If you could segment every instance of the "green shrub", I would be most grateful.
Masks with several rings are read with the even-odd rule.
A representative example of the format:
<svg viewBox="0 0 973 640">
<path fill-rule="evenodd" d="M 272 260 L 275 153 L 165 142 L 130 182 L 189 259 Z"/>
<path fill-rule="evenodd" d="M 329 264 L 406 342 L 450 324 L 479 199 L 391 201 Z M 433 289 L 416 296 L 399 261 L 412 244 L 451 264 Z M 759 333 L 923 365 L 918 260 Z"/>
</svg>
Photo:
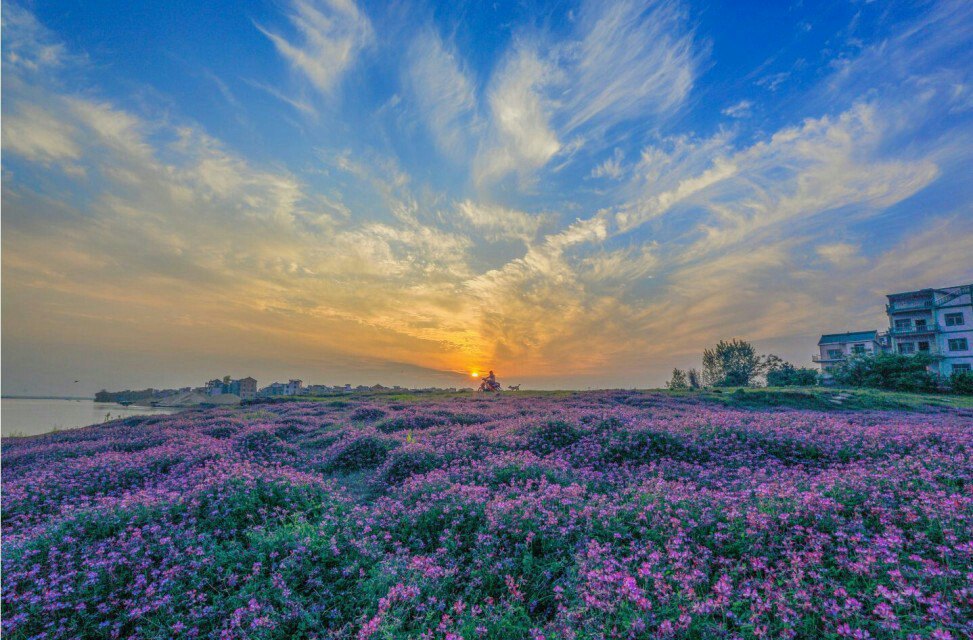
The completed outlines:
<svg viewBox="0 0 973 640">
<path fill-rule="evenodd" d="M 708 453 L 687 443 L 682 437 L 663 431 L 650 431 L 621 431 L 610 433 L 603 448 L 603 456 L 606 461 L 614 463 L 635 462 L 649 462 L 656 459 L 665 458 L 690 462 L 701 462 L 708 459 Z"/>
<path fill-rule="evenodd" d="M 569 423 L 562 421 L 550 421 L 544 424 L 531 429 L 528 435 L 528 447 L 531 451 L 540 455 L 544 455 L 570 446 L 577 442 L 584 436 L 584 432 Z"/>
<path fill-rule="evenodd" d="M 381 422 L 376 425 L 376 429 L 384 433 L 392 433 L 409 430 L 420 430 L 445 424 L 447 420 L 441 416 L 435 416 L 419 414 L 415 415 L 401 415 L 390 418 Z"/>
<path fill-rule="evenodd" d="M 938 376 L 927 369 L 934 362 L 933 358 L 922 353 L 911 356 L 896 354 L 883 354 L 858 356 L 847 359 L 832 372 L 836 383 L 848 386 L 877 388 L 896 391 L 917 392 L 937 391 L 940 382 Z"/>
<path fill-rule="evenodd" d="M 444 460 L 434 451 L 425 447 L 417 445 L 408 445 L 391 453 L 378 470 L 376 474 L 380 483 L 389 486 L 397 485 L 411 476 L 428 472 L 438 467 Z"/>
<path fill-rule="evenodd" d="M 949 379 L 949 384 L 950 390 L 954 393 L 965 395 L 973 395 L 973 371 L 966 371 L 964 372 L 954 372 Z"/>
<path fill-rule="evenodd" d="M 818 373 L 816 370 L 807 368 L 797 368 L 789 363 L 784 363 L 779 369 L 772 371 L 768 371 L 766 375 L 767 385 L 775 387 L 786 386 L 813 386 L 817 384 L 818 378 Z"/>
<path fill-rule="evenodd" d="M 397 442 L 372 435 L 364 435 L 338 442 L 328 449 L 325 453 L 323 462 L 321 466 L 324 471 L 352 472 L 376 467 L 384 462 L 390 451 L 396 447 Z"/>
<path fill-rule="evenodd" d="M 370 422 L 384 417 L 387 415 L 385 411 L 376 407 L 362 407 L 355 410 L 350 416 L 353 421 Z"/>
</svg>

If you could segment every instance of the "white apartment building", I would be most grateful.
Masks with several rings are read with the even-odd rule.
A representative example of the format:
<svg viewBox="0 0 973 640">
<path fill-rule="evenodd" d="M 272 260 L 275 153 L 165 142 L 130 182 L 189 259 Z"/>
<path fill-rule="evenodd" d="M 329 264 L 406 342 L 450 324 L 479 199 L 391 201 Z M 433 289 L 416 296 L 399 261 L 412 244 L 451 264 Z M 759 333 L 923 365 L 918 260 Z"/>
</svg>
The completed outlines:
<svg viewBox="0 0 973 640">
<path fill-rule="evenodd" d="M 819 353 L 812 356 L 812 361 L 820 365 L 823 378 L 830 378 L 830 372 L 846 358 L 856 355 L 872 355 L 886 351 L 886 338 L 875 330 L 822 335 L 818 343 Z"/>
<path fill-rule="evenodd" d="M 889 320 L 890 350 L 906 355 L 924 352 L 937 358 L 933 369 L 941 375 L 948 376 L 955 372 L 973 370 L 973 283 L 959 286 L 889 294 L 886 309 Z"/>
</svg>

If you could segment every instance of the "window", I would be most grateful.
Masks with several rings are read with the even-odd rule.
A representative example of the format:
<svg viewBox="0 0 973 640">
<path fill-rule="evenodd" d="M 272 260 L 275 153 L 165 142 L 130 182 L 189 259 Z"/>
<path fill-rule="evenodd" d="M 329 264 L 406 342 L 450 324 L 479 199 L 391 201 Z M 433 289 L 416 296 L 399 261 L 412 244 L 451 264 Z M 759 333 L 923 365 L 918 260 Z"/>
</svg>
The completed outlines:
<svg viewBox="0 0 973 640">
<path fill-rule="evenodd" d="M 865 352 L 865 345 L 863 344 L 855 344 L 853 347 L 853 353 L 856 354 L 864 354 Z"/>
<path fill-rule="evenodd" d="M 959 338 L 955 339 L 948 339 L 948 347 L 950 351 L 967 351 L 969 348 L 967 338 Z"/>
<path fill-rule="evenodd" d="M 915 343 L 899 343 L 899 353 L 904 354 L 913 354 L 915 351 Z"/>
<path fill-rule="evenodd" d="M 907 330 L 911 328 L 912 324 L 912 319 L 895 319 L 895 328 L 899 330 Z"/>
<path fill-rule="evenodd" d="M 840 358 L 842 355 L 842 351 L 839 349 L 829 349 L 827 353 L 828 353 L 828 357 L 833 359 L 836 358 Z"/>
<path fill-rule="evenodd" d="M 961 326 L 965 324 L 964 319 L 963 313 L 959 312 L 960 313 L 948 313 L 944 315 L 945 323 L 946 326 Z"/>
<path fill-rule="evenodd" d="M 919 352 L 930 352 L 930 343 L 927 341 L 921 341 L 917 343 Z"/>
<path fill-rule="evenodd" d="M 952 373 L 971 372 L 971 364 L 963 363 L 961 364 L 953 364 L 951 369 Z"/>
<path fill-rule="evenodd" d="M 926 328 L 926 320 L 924 319 L 917 319 L 915 322 L 915 326 L 917 330 L 925 330 Z"/>
</svg>

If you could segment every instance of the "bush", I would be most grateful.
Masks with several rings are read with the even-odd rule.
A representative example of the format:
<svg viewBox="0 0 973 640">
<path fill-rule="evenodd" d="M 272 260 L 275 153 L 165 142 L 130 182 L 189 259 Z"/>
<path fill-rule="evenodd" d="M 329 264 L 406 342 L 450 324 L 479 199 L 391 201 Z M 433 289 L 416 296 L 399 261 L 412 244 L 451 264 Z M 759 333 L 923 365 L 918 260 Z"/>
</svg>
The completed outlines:
<svg viewBox="0 0 973 640">
<path fill-rule="evenodd" d="M 775 387 L 786 386 L 813 386 L 817 384 L 818 378 L 818 373 L 816 370 L 807 368 L 796 368 L 787 362 L 778 369 L 773 371 L 768 371 L 766 375 L 767 385 Z"/>
<path fill-rule="evenodd" d="M 370 422 L 387 416 L 386 412 L 381 409 L 374 407 L 363 407 L 358 409 L 357 409 L 351 414 L 351 418 L 353 421 Z"/>
<path fill-rule="evenodd" d="M 407 415 L 401 415 L 382 421 L 376 425 L 376 429 L 384 433 L 392 433 L 409 430 L 420 430 L 445 424 L 447 421 L 444 417 L 419 414 Z"/>
<path fill-rule="evenodd" d="M 629 462 L 644 463 L 665 458 L 687 462 L 703 462 L 709 457 L 707 452 L 689 443 L 681 436 L 663 431 L 644 430 L 646 431 L 622 431 L 610 433 L 604 442 L 602 449 L 604 461 L 618 464 Z"/>
<path fill-rule="evenodd" d="M 365 435 L 345 440 L 336 443 L 325 452 L 322 470 L 327 471 L 352 472 L 376 467 L 382 463 L 397 443 L 387 439 L 372 435 Z"/>
<path fill-rule="evenodd" d="M 973 395 L 973 372 L 969 371 L 963 372 L 954 372 L 949 379 L 950 390 L 954 393 L 965 395 Z"/>
<path fill-rule="evenodd" d="M 391 453 L 378 470 L 377 475 L 380 482 L 388 486 L 396 485 L 414 475 L 422 474 L 437 468 L 442 462 L 442 458 L 434 451 L 421 445 L 408 445 Z"/>
<path fill-rule="evenodd" d="M 867 387 L 898 391 L 916 392 L 937 391 L 940 382 L 938 376 L 927 369 L 934 361 L 930 356 L 923 354 L 909 356 L 898 354 L 878 354 L 853 357 L 845 361 L 832 372 L 836 383 L 854 387 Z"/>
<path fill-rule="evenodd" d="M 569 423 L 562 421 L 550 421 L 531 430 L 528 436 L 528 447 L 532 452 L 542 455 L 571 446 L 583 437 L 584 432 Z"/>
</svg>

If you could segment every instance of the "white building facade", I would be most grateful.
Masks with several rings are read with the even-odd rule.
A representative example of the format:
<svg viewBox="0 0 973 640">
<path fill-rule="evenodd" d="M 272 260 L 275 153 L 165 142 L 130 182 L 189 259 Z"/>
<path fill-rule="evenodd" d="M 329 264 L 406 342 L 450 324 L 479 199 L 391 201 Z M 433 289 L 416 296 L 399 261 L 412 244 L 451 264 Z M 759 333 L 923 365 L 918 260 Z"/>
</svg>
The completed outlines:
<svg viewBox="0 0 973 640">
<path fill-rule="evenodd" d="M 889 332 L 891 349 L 896 353 L 907 355 L 926 353 L 936 359 L 933 369 L 941 375 L 948 376 L 953 373 L 973 370 L 973 283 L 959 286 L 889 294 L 886 308 L 890 327 Z"/>
<path fill-rule="evenodd" d="M 846 359 L 858 355 L 874 355 L 887 349 L 887 338 L 874 330 L 822 335 L 818 343 L 819 354 L 812 356 L 812 361 L 819 364 L 823 378 L 830 378 L 831 371 Z"/>
</svg>

